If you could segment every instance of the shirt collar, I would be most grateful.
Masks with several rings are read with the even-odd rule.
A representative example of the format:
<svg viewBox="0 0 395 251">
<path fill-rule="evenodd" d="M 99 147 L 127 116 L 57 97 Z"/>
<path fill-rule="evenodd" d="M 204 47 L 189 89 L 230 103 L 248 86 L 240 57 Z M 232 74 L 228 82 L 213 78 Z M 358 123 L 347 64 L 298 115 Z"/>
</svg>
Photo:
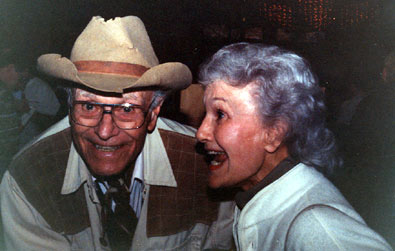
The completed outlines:
<svg viewBox="0 0 395 251">
<path fill-rule="evenodd" d="M 138 156 L 135 162 L 135 166 L 133 172 L 131 186 L 132 188 L 135 179 L 138 179 L 142 181 L 144 180 L 144 170 L 143 155 L 144 155 L 142 151 Z"/>
<path fill-rule="evenodd" d="M 294 167 L 297 163 L 292 158 L 288 157 L 283 160 L 265 177 L 257 184 L 250 189 L 246 191 L 242 191 L 237 193 L 235 197 L 235 201 L 240 210 L 242 210 L 247 203 L 260 191 L 278 179 Z"/>
<path fill-rule="evenodd" d="M 157 126 L 151 134 L 148 134 L 146 140 L 143 151 L 144 155 L 144 181 L 146 184 L 153 185 L 162 186 L 177 187 L 177 183 L 174 176 L 167 153 L 159 132 L 158 128 L 162 130 L 162 121 L 159 117 Z"/>
<path fill-rule="evenodd" d="M 89 172 L 87 167 L 75 148 L 74 144 L 72 142 L 70 149 L 69 157 L 68 159 L 65 176 L 61 192 L 63 194 L 67 194 L 75 192 L 84 182 L 88 180 L 91 175 Z"/>
</svg>

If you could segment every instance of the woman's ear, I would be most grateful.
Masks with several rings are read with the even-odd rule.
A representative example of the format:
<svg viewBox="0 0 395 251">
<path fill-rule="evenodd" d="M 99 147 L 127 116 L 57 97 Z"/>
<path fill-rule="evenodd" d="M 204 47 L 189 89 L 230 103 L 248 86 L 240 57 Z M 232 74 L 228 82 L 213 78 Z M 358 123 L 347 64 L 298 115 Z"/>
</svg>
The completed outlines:
<svg viewBox="0 0 395 251">
<path fill-rule="evenodd" d="M 266 129 L 265 130 L 265 134 L 266 144 L 264 148 L 267 152 L 272 153 L 276 152 L 281 144 L 282 144 L 283 140 L 288 129 L 288 127 L 286 123 L 280 120 L 279 120 L 272 126 Z"/>
</svg>

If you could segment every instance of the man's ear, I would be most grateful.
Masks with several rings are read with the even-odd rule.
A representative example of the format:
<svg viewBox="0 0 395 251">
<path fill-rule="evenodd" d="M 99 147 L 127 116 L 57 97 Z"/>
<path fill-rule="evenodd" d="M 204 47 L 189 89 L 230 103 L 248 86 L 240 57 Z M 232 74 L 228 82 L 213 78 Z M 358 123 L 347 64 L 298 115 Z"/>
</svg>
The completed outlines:
<svg viewBox="0 0 395 251">
<path fill-rule="evenodd" d="M 148 124 L 147 128 L 148 132 L 152 132 L 155 129 L 157 121 L 163 102 L 162 100 L 159 105 L 158 105 L 153 109 L 149 113 L 147 118 Z"/>
<path fill-rule="evenodd" d="M 276 152 L 281 144 L 283 143 L 283 140 L 288 129 L 288 128 L 287 124 L 283 121 L 279 120 L 272 126 L 264 130 L 264 135 L 266 143 L 265 147 L 264 148 L 267 152 L 272 153 Z"/>
</svg>

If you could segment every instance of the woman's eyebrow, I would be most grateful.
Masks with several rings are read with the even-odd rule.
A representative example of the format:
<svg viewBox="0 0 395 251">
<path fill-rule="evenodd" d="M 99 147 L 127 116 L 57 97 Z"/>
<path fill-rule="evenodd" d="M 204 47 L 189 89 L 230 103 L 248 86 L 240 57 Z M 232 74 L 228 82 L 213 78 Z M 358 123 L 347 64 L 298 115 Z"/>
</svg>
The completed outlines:
<svg viewBox="0 0 395 251">
<path fill-rule="evenodd" d="M 223 97 L 215 97 L 211 100 L 216 101 L 228 102 L 227 101 L 227 99 Z"/>
</svg>

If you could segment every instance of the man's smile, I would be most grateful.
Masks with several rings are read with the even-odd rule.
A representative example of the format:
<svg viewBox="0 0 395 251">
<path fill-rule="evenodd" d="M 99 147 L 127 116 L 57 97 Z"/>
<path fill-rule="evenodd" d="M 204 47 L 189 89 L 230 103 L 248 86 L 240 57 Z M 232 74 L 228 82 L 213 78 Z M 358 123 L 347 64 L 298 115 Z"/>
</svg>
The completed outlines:
<svg viewBox="0 0 395 251">
<path fill-rule="evenodd" d="M 115 151 L 121 147 L 119 146 L 105 146 L 94 144 L 95 148 L 100 151 L 108 152 L 112 152 Z"/>
</svg>

